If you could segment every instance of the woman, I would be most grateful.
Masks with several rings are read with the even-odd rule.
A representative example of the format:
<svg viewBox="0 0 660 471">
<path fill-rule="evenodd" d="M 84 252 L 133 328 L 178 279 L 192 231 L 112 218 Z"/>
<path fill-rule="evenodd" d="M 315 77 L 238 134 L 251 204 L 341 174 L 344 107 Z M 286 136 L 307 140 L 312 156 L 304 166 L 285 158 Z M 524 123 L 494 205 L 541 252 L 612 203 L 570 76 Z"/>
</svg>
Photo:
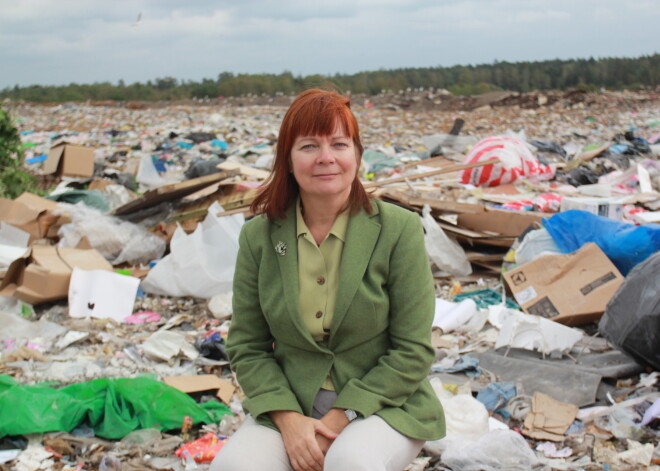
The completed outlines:
<svg viewBox="0 0 660 471">
<path fill-rule="evenodd" d="M 308 90 L 296 97 L 281 124 L 273 172 L 251 207 L 259 215 L 244 225 L 240 237 L 240 247 L 234 276 L 233 317 L 226 346 L 232 366 L 246 397 L 242 405 L 249 415 L 214 460 L 211 470 L 387 470 L 400 471 L 416 457 L 426 440 L 440 439 L 444 434 L 444 416 L 439 402 L 426 378 L 435 354 L 430 342 L 434 303 L 434 289 L 419 216 L 398 207 L 370 199 L 359 181 L 358 170 L 363 150 L 349 99 L 331 91 Z"/>
</svg>

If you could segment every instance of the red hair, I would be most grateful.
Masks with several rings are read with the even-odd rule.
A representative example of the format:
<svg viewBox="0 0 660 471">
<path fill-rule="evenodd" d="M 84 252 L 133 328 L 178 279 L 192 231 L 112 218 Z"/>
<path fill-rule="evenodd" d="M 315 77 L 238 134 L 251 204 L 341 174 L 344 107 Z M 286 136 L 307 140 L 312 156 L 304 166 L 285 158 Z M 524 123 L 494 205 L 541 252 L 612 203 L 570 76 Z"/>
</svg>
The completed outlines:
<svg viewBox="0 0 660 471">
<path fill-rule="evenodd" d="M 299 192 L 298 185 L 291 170 L 290 155 L 295 140 L 300 136 L 330 136 L 340 124 L 349 138 L 351 138 L 357 151 L 358 169 L 362 158 L 363 148 L 360 139 L 357 121 L 350 108 L 350 99 L 335 92 L 317 89 L 310 89 L 297 96 L 284 116 L 280 129 L 276 149 L 276 153 L 272 171 L 251 205 L 252 213 L 263 213 L 270 219 L 286 217 L 286 211 L 295 202 Z M 371 205 L 369 198 L 356 173 L 346 207 L 354 214 L 364 209 L 371 214 Z"/>
</svg>

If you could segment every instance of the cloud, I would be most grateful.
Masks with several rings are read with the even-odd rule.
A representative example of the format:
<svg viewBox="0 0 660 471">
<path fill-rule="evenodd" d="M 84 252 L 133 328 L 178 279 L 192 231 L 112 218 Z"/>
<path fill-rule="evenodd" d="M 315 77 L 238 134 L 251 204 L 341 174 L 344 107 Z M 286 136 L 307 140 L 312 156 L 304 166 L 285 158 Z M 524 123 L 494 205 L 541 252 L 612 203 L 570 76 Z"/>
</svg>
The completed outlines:
<svg viewBox="0 0 660 471">
<path fill-rule="evenodd" d="M 332 2 L 310 2 L 306 0 L 198 0 L 191 2 L 176 0 L 117 0 L 102 2 L 83 0 L 0 0 L 0 63 L 4 64 L 0 87 L 14 84 L 87 82 L 108 80 L 145 81 L 166 76 L 196 80 L 215 77 L 222 71 L 238 73 L 280 73 L 285 70 L 301 75 L 347 73 L 388 68 L 446 66 L 461 64 L 491 63 L 494 59 L 512 61 L 578 57 L 635 56 L 656 52 L 658 42 L 657 25 L 660 20 L 660 12 L 651 0 L 638 0 L 633 3 L 623 0 L 411 0 L 336 0 Z M 138 26 L 133 25 L 139 13 L 142 18 Z"/>
</svg>

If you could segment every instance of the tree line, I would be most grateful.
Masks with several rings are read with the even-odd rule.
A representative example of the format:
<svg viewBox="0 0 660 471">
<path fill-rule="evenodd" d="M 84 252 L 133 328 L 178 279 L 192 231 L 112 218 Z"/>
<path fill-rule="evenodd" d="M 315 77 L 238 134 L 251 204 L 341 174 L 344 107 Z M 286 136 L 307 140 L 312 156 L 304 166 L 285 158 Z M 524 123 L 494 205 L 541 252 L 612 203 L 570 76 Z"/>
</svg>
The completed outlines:
<svg viewBox="0 0 660 471">
<path fill-rule="evenodd" d="M 513 63 L 502 61 L 479 65 L 459 65 L 448 67 L 404 68 L 363 72 L 348 74 L 295 76 L 287 71 L 277 74 L 237 74 L 222 71 L 216 79 L 205 78 L 200 81 L 181 80 L 171 77 L 160 78 L 144 83 L 139 82 L 128 85 L 121 79 L 116 85 L 109 82 L 55 86 L 34 85 L 22 87 L 18 85 L 0 90 L 0 98 L 36 102 L 77 102 L 90 100 L 139 101 L 165 101 L 258 95 L 294 95 L 305 89 L 316 86 L 333 86 L 341 91 L 369 95 L 411 89 L 445 89 L 456 95 L 470 95 L 499 90 L 523 92 L 535 90 L 564 90 L 576 88 L 584 90 L 656 88 L 660 83 L 660 53 L 633 58 L 615 58 L 555 60 Z"/>
</svg>

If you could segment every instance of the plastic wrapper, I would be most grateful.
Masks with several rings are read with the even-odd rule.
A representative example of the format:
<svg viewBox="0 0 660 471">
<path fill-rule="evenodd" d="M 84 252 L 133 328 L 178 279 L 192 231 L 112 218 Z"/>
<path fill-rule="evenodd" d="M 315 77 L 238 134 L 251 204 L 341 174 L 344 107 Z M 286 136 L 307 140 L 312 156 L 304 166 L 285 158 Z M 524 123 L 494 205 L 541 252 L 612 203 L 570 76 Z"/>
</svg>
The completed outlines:
<svg viewBox="0 0 660 471">
<path fill-rule="evenodd" d="M 185 458 L 186 456 L 190 456 L 198 463 L 210 463 L 225 444 L 227 437 L 222 435 L 217 435 L 210 432 L 196 440 L 185 444 L 175 451 L 176 456 L 180 458 Z"/>
<path fill-rule="evenodd" d="M 532 201 L 535 210 L 547 213 L 555 213 L 559 211 L 561 206 L 561 202 L 564 196 L 554 193 L 543 193 L 535 197 Z"/>
<path fill-rule="evenodd" d="M 636 265 L 641 262 L 660 249 L 660 224 L 650 224 L 639 226 L 619 222 L 581 210 L 570 210 L 556 214 L 549 218 L 543 220 L 544 226 L 548 231 L 563 253 L 570 253 L 579 249 L 588 242 L 594 242 L 605 253 L 624 276 Z"/>
<path fill-rule="evenodd" d="M 653 366 L 656 370 L 660 370 L 660 311 L 660 252 L 657 252 L 632 270 L 607 305 L 605 312 L 599 323 L 599 332 L 616 346 L 633 357 L 641 364 Z"/>
<path fill-rule="evenodd" d="M 0 411 L 11 411 L 11 413 L 3 413 L 0 422 L 0 437 L 54 431 L 70 431 L 80 424 L 85 423 L 91 426 L 97 436 L 110 439 L 119 439 L 136 429 L 151 428 L 167 430 L 180 428 L 183 416 L 192 416 L 194 422 L 210 423 L 217 422 L 230 410 L 223 404 L 213 401 L 198 405 L 191 397 L 171 386 L 149 378 L 102 378 L 92 381 L 74 384 L 57 389 L 38 385 L 21 385 L 8 375 L 0 375 Z"/>
<path fill-rule="evenodd" d="M 492 136 L 478 142 L 465 157 L 464 162 L 466 164 L 481 162 L 497 158 L 501 161 L 496 164 L 490 164 L 463 170 L 461 177 L 461 183 L 479 186 L 491 187 L 514 182 L 520 178 L 525 177 L 531 180 L 548 180 L 553 178 L 555 173 L 554 166 L 540 163 L 524 143 L 515 138 L 507 136 Z"/>
<path fill-rule="evenodd" d="M 463 249 L 457 242 L 449 238 L 431 215 L 429 206 L 425 205 L 422 212 L 422 221 L 425 231 L 425 244 L 429 257 L 436 266 L 454 276 L 466 276 L 472 273 L 472 269 Z"/>
<path fill-rule="evenodd" d="M 66 211 L 71 217 L 72 223 L 62 225 L 58 233 L 61 239 L 57 246 L 73 248 L 77 247 L 83 237 L 87 239 L 93 248 L 99 252 L 113 265 L 119 265 L 123 263 L 134 265 L 145 264 L 152 260 L 162 257 L 166 248 L 166 243 L 160 238 L 152 234 L 142 227 L 115 217 L 103 214 L 96 210 L 79 204 L 67 207 Z"/>
</svg>

